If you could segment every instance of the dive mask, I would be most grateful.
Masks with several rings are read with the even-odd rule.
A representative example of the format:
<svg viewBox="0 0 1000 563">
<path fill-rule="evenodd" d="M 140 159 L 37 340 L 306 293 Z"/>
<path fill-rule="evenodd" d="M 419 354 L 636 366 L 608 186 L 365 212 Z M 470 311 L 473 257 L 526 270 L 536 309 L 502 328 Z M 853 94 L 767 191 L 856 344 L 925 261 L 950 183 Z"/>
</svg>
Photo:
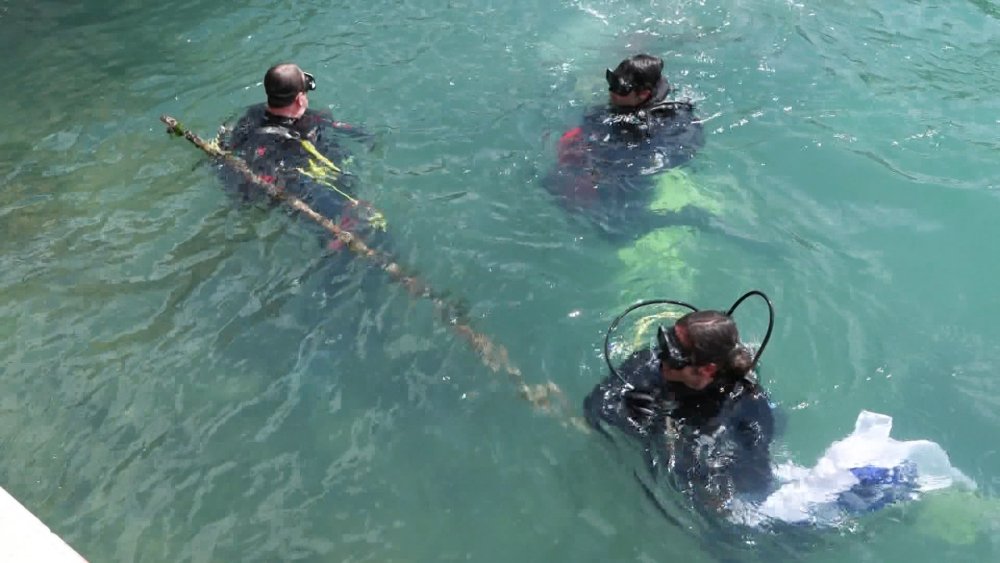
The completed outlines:
<svg viewBox="0 0 1000 563">
<path fill-rule="evenodd" d="M 676 329 L 672 325 L 668 330 L 661 326 L 657 329 L 657 338 L 659 349 L 658 358 L 671 369 L 676 370 L 680 370 L 692 365 L 692 361 L 689 355 L 685 354 L 676 333 Z"/>
<path fill-rule="evenodd" d="M 311 74 L 303 71 L 304 82 L 303 86 L 305 91 L 312 91 L 316 89 L 316 82 L 314 76 Z"/>
<path fill-rule="evenodd" d="M 635 90 L 635 86 L 630 82 L 619 76 L 615 72 L 610 69 L 606 69 L 606 73 L 605 78 L 608 83 L 610 92 L 620 96 L 626 96 Z"/>
</svg>

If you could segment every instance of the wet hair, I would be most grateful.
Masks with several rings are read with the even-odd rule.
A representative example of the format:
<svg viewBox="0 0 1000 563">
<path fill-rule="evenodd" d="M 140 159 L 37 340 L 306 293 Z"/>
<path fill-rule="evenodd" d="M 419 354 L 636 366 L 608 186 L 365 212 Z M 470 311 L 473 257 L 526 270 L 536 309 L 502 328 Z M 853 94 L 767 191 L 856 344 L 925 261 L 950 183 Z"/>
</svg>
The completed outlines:
<svg viewBox="0 0 1000 563">
<path fill-rule="evenodd" d="M 268 69 L 264 78 L 264 85 L 269 107 L 278 108 L 287 107 L 294 102 L 298 94 L 307 90 L 303 72 L 297 65 L 290 63 L 281 63 Z"/>
<path fill-rule="evenodd" d="M 676 325 L 685 328 L 691 348 L 690 353 L 694 364 L 699 365 L 710 363 L 716 363 L 724 383 L 740 380 L 748 375 L 752 367 L 752 354 L 740 341 L 738 330 L 732 318 L 719 311 L 705 310 L 688 314 L 678 320 Z"/>
<path fill-rule="evenodd" d="M 621 61 L 614 71 L 615 75 L 624 80 L 633 84 L 637 90 L 655 90 L 662 76 L 663 62 L 660 58 L 646 54 L 637 54 Z"/>
</svg>

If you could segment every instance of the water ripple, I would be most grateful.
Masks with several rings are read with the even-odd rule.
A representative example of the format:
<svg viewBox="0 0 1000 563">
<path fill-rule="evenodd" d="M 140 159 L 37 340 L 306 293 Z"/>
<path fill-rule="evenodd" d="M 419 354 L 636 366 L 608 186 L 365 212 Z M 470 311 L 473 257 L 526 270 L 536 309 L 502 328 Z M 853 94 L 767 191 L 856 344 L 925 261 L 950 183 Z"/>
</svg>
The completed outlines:
<svg viewBox="0 0 1000 563">
<path fill-rule="evenodd" d="M 767 290 L 779 308 L 779 322 L 761 374 L 793 421 L 775 451 L 805 464 L 864 407 L 890 411 L 908 435 L 938 440 L 979 483 L 995 482 L 998 458 L 969 439 L 998 424 L 990 371 L 996 362 L 992 263 L 984 251 L 996 230 L 998 21 L 988 3 L 930 4 L 687 2 L 460 2 L 433 6 L 416 2 L 215 5 L 186 0 L 143 6 L 133 3 L 0 5 L 0 43 L 9 57 L 0 86 L 0 255 L 0 352 L 5 357 L 0 404 L 3 483 L 91 560 L 493 560 L 663 559 L 673 556 L 820 560 L 829 552 L 877 560 L 906 549 L 990 561 L 988 544 L 944 548 L 901 523 L 907 542 L 870 532 L 865 539 L 751 533 L 717 542 L 711 525 L 666 491 L 653 491 L 660 513 L 632 472 L 643 463 L 627 447 L 612 449 L 536 413 L 454 336 L 427 301 L 415 301 L 376 268 L 325 250 L 317 230 L 279 210 L 238 204 L 219 190 L 217 171 L 186 143 L 162 135 L 158 115 L 172 113 L 206 137 L 261 96 L 261 73 L 272 62 L 295 59 L 320 79 L 310 102 L 375 133 L 375 147 L 356 151 L 361 191 L 389 216 L 390 252 L 465 310 L 472 324 L 504 346 L 530 383 L 555 382 L 574 405 L 603 374 L 599 346 L 609 319 L 635 298 L 669 297 L 721 308 L 751 286 Z M 605 94 L 602 70 L 636 49 L 661 53 L 679 94 L 695 99 L 711 135 L 688 171 L 691 183 L 725 208 L 714 229 L 669 231 L 684 240 L 667 249 L 640 249 L 642 268 L 631 270 L 621 247 L 562 211 L 539 184 L 555 160 L 555 139 Z M 761 318 L 750 312 L 739 320 L 749 338 L 760 337 Z"/>
</svg>

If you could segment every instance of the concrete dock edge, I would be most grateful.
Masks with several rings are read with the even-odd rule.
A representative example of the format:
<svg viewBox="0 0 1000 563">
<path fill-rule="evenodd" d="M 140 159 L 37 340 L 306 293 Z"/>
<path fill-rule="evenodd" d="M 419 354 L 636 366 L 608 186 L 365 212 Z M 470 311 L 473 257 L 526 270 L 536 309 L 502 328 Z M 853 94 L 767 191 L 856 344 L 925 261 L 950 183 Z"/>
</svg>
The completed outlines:
<svg viewBox="0 0 1000 563">
<path fill-rule="evenodd" d="M 4 489 L 0 488 L 0 561 L 12 563 L 58 563 L 69 562 L 76 563 L 85 562 L 84 558 L 76 552 Z"/>
</svg>

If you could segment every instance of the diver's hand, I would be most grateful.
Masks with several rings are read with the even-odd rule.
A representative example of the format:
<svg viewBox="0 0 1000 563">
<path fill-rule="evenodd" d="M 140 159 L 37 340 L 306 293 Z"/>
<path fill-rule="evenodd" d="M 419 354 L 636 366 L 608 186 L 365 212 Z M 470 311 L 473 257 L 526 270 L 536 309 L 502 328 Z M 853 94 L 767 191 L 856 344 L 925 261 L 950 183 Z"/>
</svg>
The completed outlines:
<svg viewBox="0 0 1000 563">
<path fill-rule="evenodd" d="M 649 422 L 658 415 L 661 410 L 657 389 L 640 389 L 634 388 L 626 390 L 623 394 L 623 401 L 628 416 L 637 422 L 644 424 Z"/>
</svg>

